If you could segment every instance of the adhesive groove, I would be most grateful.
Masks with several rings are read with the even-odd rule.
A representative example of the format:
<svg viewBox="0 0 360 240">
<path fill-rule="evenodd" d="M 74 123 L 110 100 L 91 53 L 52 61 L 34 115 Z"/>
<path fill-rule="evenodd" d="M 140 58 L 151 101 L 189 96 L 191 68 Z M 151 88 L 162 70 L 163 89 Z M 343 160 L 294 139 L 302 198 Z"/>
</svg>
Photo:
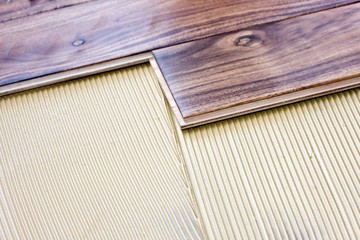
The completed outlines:
<svg viewBox="0 0 360 240">
<path fill-rule="evenodd" d="M 360 217 L 360 89 L 353 90 L 186 130 L 181 130 L 170 109 L 149 64 L 137 66 L 0 98 L 0 239 L 98 238 L 105 239 L 221 239 L 359 239 Z"/>
<path fill-rule="evenodd" d="M 195 196 L 197 200 L 205 231 L 210 239 L 360 239 L 360 160 L 360 89 L 340 93 L 220 122 L 182 131 L 178 129 L 181 144 Z"/>
<path fill-rule="evenodd" d="M 122 239 L 202 239 L 197 218 L 192 209 L 194 204 L 188 195 L 188 189 L 181 174 L 182 162 L 169 109 L 150 66 L 150 64 L 124 69 L 0 98 L 0 232 L 1 239 L 27 239 L 86 238 L 109 239 L 116 237 Z"/>
</svg>

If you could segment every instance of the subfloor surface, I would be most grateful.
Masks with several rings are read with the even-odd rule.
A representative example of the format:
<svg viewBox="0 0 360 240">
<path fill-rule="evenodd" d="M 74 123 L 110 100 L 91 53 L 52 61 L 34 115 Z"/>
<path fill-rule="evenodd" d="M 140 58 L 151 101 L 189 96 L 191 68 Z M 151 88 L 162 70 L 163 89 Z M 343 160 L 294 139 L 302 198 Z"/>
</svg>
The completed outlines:
<svg viewBox="0 0 360 240">
<path fill-rule="evenodd" d="M 0 236 L 5 239 L 101 238 L 144 239 L 359 239 L 360 210 L 360 88 L 187 130 L 180 130 L 159 87 L 156 77 L 147 63 L 142 65 L 0 98 Z"/>
<path fill-rule="evenodd" d="M 183 176 L 181 158 L 169 109 L 150 66 L 148 64 L 116 71 L 23 93 L 0 98 L 0 239 L 82 239 L 86 238 L 107 239 L 117 238 L 122 239 L 201 239 L 201 234 L 188 192 L 187 182 Z"/>
</svg>

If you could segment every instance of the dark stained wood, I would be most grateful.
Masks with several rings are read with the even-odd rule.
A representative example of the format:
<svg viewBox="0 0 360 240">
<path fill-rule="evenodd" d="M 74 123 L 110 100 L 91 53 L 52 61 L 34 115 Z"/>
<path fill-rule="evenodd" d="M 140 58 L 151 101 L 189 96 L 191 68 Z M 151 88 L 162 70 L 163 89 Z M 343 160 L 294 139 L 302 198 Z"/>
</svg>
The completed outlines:
<svg viewBox="0 0 360 240">
<path fill-rule="evenodd" d="M 57 10 L 7 22 L 0 24 L 0 85 L 4 85 L 92 64 L 135 54 L 159 48 L 203 38 L 260 24 L 280 20 L 355 2 L 355 0 L 266 0 L 222 0 L 204 1 L 182 0 L 108 0 L 106 1 L 96 1 Z"/>
<path fill-rule="evenodd" d="M 209 120 L 218 118 L 221 110 L 254 102 L 253 109 L 260 109 L 262 104 L 267 104 L 266 100 L 276 97 L 341 81 L 360 76 L 360 3 L 311 14 L 274 23 L 259 26 L 228 34 L 220 35 L 154 51 L 154 55 L 176 103 L 185 121 L 190 118 L 210 113 Z M 357 78 L 351 86 L 359 86 L 360 78 Z M 242 113 L 231 111 L 232 116 Z M 280 105 L 282 99 L 278 98 L 280 102 L 272 105 Z M 341 90 L 341 83 L 336 85 Z M 329 91 L 325 87 L 322 91 Z M 297 99 L 303 99 L 301 95 Z M 255 105 L 262 100 L 261 104 Z"/>
<path fill-rule="evenodd" d="M 40 13 L 74 5 L 90 1 L 93 0 L 0 0 L 0 23 L 22 17 L 24 17 Z"/>
</svg>

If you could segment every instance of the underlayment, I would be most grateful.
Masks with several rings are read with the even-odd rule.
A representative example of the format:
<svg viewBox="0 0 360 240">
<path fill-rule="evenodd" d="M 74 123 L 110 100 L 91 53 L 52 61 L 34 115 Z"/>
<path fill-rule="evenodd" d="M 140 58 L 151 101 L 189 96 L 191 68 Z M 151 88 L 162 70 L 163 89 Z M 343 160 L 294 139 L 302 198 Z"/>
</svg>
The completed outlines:
<svg viewBox="0 0 360 240">
<path fill-rule="evenodd" d="M 360 239 L 360 89 L 349 91 L 183 131 L 172 121 L 172 115 L 149 65 L 133 67 L 36 90 L 0 98 L 0 239 L 13 239 L 93 238 L 102 239 L 198 239 L 202 238 L 200 228 L 209 239 L 293 239 L 297 238 L 336 239 Z"/>
<path fill-rule="evenodd" d="M 229 120 L 184 131 L 180 139 L 189 174 L 206 232 L 210 239 L 360 239 L 360 89 L 341 93 Z"/>
<path fill-rule="evenodd" d="M 179 149 L 176 143 L 173 124 L 167 105 L 150 66 L 141 65 L 135 67 L 57 85 L 33 91 L 0 98 L 0 239 L 81 239 L 85 238 L 108 239 L 149 239 L 200 239 L 201 235 L 182 172 Z"/>
</svg>

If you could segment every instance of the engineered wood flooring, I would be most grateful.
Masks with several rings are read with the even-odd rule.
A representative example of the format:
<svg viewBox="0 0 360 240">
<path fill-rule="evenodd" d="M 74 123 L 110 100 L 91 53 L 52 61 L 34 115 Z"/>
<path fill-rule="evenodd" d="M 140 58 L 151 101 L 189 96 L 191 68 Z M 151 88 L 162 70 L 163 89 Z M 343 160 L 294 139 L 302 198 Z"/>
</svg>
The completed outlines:
<svg viewBox="0 0 360 240">
<path fill-rule="evenodd" d="M 107 1 L 68 0 L 47 1 L 6 0 L 0 3 L 0 128 L 0 168 L 1 172 L 0 187 L 4 197 L 0 199 L 0 236 L 7 238 L 112 238 L 116 236 L 126 239 L 203 239 L 305 238 L 358 239 L 359 191 L 358 185 L 359 89 L 187 130 L 182 129 L 308 98 L 359 86 L 359 6 L 358 1 L 311 0 L 205 1 L 171 0 Z M 153 67 L 142 65 L 53 86 L 48 85 L 116 69 L 150 60 Z M 163 93 L 173 109 L 180 126 L 175 123 Z M 44 86 L 48 87 L 19 94 L 1 96 Z"/>
<path fill-rule="evenodd" d="M 32 15 L 65 7 L 69 7 L 78 4 L 90 1 L 92 0 L 55 0 L 57 1 L 49 0 L 2 0 L 0 3 L 0 23 L 18 18 L 25 17 Z"/>
<path fill-rule="evenodd" d="M 133 1 L 127 0 L 108 0 L 106 1 L 93 1 L 86 3 L 9 21 L 0 24 L 0 85 L 4 85 L 102 62 L 164 47 L 200 39 L 257 25 L 272 22 L 353 3 L 359 1 L 353 0 L 259 0 L 255 1 L 241 0 L 190 1 L 186 0 L 156 0 L 152 1 L 144 0 Z"/>
<path fill-rule="evenodd" d="M 347 87 L 355 87 L 360 85 L 360 3 L 350 5 L 277 22 L 258 26 L 239 31 L 215 36 L 153 51 L 154 55 L 167 84 L 174 101 L 173 106 L 177 106 L 181 115 L 179 121 L 184 127 L 213 121 L 221 118 L 239 115 L 272 106 L 277 106 L 323 93 Z"/>
</svg>

